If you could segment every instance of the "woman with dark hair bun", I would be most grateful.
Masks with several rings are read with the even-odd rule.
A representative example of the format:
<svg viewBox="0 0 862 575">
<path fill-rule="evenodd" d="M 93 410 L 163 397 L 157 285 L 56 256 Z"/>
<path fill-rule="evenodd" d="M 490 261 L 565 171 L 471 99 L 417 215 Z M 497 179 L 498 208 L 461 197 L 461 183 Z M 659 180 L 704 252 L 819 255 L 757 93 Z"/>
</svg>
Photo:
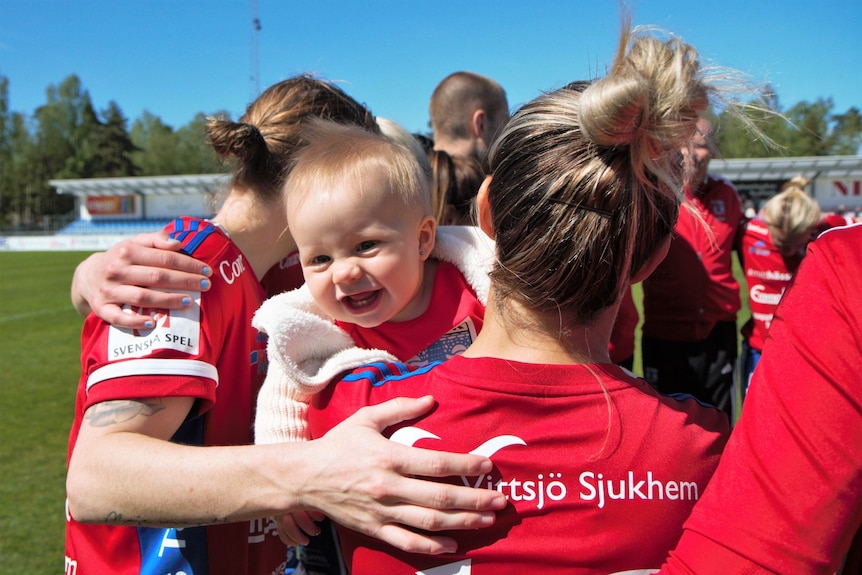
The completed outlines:
<svg viewBox="0 0 862 575">
<path fill-rule="evenodd" d="M 179 310 L 137 305 L 141 324 L 131 329 L 115 327 L 91 313 L 85 321 L 82 339 L 82 367 L 69 446 L 67 493 L 66 565 L 69 572 L 102 574 L 181 573 L 200 575 L 268 575 L 285 570 L 285 549 L 274 517 L 295 511 L 319 512 L 401 548 L 428 553 L 443 553 L 455 547 L 451 537 L 413 530 L 471 529 L 494 521 L 494 511 L 506 503 L 500 494 L 413 478 L 490 472 L 491 463 L 481 456 L 412 451 L 381 438 L 381 428 L 421 415 L 433 406 L 430 398 L 399 400 L 362 412 L 320 440 L 304 444 L 251 445 L 255 402 L 266 373 L 266 340 L 251 325 L 252 316 L 267 296 L 261 283 L 265 273 L 297 248 L 288 228 L 281 190 L 292 158 L 305 146 L 306 123 L 316 116 L 377 130 L 371 112 L 332 85 L 303 76 L 275 84 L 250 105 L 240 121 L 212 120 L 206 130 L 217 153 L 233 161 L 233 178 L 225 200 L 213 218 L 179 217 L 165 230 L 186 254 L 214 271 L 208 291 L 196 286 L 172 295 L 188 301 Z"/>
</svg>

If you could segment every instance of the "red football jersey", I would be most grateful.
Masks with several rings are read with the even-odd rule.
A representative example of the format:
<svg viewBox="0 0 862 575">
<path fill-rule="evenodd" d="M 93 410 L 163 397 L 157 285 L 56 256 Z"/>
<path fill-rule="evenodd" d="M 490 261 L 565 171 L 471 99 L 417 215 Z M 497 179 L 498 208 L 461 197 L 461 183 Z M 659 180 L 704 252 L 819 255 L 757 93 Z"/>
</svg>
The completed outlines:
<svg viewBox="0 0 862 575">
<path fill-rule="evenodd" d="M 762 219 L 757 218 L 747 222 L 744 228 L 739 252 L 747 284 L 751 314 L 751 320 L 743 329 L 743 334 L 751 347 L 757 351 L 761 351 L 779 301 L 791 280 L 802 259 L 802 253 L 795 256 L 785 258 L 773 244 L 766 224 Z"/>
<path fill-rule="evenodd" d="M 734 186 L 727 180 L 709 176 L 702 189 L 702 194 L 696 196 L 686 189 L 686 204 L 696 211 L 699 217 L 695 216 L 686 205 L 682 206 L 667 256 L 643 283 L 644 297 L 644 318 L 643 333 L 649 337 L 670 341 L 701 341 L 707 337 L 718 321 L 734 321 L 741 306 L 738 281 L 734 278 L 732 256 L 739 225 L 743 216 L 740 199 Z"/>
<path fill-rule="evenodd" d="M 433 361 L 441 361 L 462 353 L 471 345 L 483 325 L 484 307 L 473 290 L 455 265 L 442 261 L 437 265 L 431 299 L 425 312 L 414 319 L 402 322 L 386 322 L 373 328 L 367 328 L 344 322 L 337 322 L 338 326 L 351 336 L 356 345 L 365 349 L 379 349 L 387 351 L 410 365 L 423 365 Z"/>
<path fill-rule="evenodd" d="M 114 328 L 92 315 L 85 321 L 82 337 L 82 370 L 69 446 L 70 458 L 86 408 L 103 401 L 149 397 L 192 397 L 200 399 L 198 411 L 181 426 L 173 440 L 195 445 L 240 445 L 252 443 L 253 407 L 267 367 L 265 339 L 251 325 L 251 317 L 264 298 L 264 291 L 240 250 L 220 231 L 206 221 L 194 218 L 179 218 L 165 230 L 184 244 L 183 251 L 212 266 L 212 288 L 206 292 L 187 292 L 194 304 L 186 310 L 136 310 L 154 317 L 156 328 L 144 331 Z M 162 575 L 169 573 L 212 575 L 272 575 L 285 561 L 285 547 L 278 538 L 274 521 L 267 520 L 182 529 L 163 529 L 81 524 L 73 520 L 74 509 L 67 511 L 66 548 L 66 573 L 76 575 Z"/>
<path fill-rule="evenodd" d="M 299 251 L 295 251 L 290 254 L 281 260 L 266 273 L 262 279 L 261 282 L 268 298 L 297 288 L 304 284 L 304 278 L 299 258 Z"/>
<path fill-rule="evenodd" d="M 739 421 L 704 498 L 695 507 L 681 541 L 662 573 L 707 575 L 733 573 L 834 574 L 862 522 L 862 385 L 858 384 L 862 356 L 862 224 L 831 229 L 811 244 L 790 288 L 786 292 L 776 312 Z"/>
<path fill-rule="evenodd" d="M 361 368 L 314 399 L 309 414 L 312 436 L 318 437 L 363 406 L 399 396 L 418 397 L 432 392 L 440 405 L 428 416 L 387 433 L 393 441 L 424 448 L 487 455 L 496 466 L 487 476 L 453 478 L 456 483 L 499 490 L 507 495 L 510 505 L 498 514 L 495 526 L 485 529 L 445 533 L 458 540 L 458 553 L 439 556 L 409 555 L 352 531 L 341 530 L 342 544 L 352 575 L 466 573 L 471 575 L 609 573 L 658 567 L 681 534 L 683 522 L 704 490 L 717 462 L 729 431 L 726 415 L 712 408 L 703 407 L 690 397 L 666 397 L 616 365 L 536 365 L 492 358 L 457 357 L 442 363 L 413 369 L 401 364 L 378 364 Z"/>
</svg>

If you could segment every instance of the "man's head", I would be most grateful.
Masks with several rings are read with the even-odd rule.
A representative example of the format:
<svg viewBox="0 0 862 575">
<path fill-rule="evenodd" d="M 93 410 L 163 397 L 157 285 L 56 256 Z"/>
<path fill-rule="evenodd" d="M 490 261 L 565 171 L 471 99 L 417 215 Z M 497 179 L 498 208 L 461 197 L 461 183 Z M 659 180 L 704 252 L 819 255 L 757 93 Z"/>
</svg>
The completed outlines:
<svg viewBox="0 0 862 575">
<path fill-rule="evenodd" d="M 709 162 L 716 154 L 716 150 L 711 123 L 705 119 L 700 119 L 697 123 L 695 132 L 691 139 L 681 149 L 684 165 L 684 184 L 696 191 L 707 177 Z"/>
<path fill-rule="evenodd" d="M 508 103 L 505 92 L 499 84 L 490 78 L 471 72 L 462 71 L 451 74 L 442 80 L 435 89 L 430 100 L 429 110 L 435 142 L 435 149 L 442 150 L 453 156 L 469 156 L 481 161 L 484 157 L 493 139 L 507 121 L 509 117 Z"/>
</svg>

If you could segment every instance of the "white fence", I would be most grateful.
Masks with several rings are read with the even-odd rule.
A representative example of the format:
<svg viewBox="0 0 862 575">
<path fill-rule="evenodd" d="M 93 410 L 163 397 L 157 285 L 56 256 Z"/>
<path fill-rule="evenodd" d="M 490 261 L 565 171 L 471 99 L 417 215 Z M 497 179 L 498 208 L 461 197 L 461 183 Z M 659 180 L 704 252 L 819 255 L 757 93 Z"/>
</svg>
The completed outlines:
<svg viewBox="0 0 862 575">
<path fill-rule="evenodd" d="M 49 235 L 47 236 L 0 236 L 0 251 L 85 251 L 89 252 L 105 250 L 118 242 L 131 236 L 129 235 Z"/>
</svg>

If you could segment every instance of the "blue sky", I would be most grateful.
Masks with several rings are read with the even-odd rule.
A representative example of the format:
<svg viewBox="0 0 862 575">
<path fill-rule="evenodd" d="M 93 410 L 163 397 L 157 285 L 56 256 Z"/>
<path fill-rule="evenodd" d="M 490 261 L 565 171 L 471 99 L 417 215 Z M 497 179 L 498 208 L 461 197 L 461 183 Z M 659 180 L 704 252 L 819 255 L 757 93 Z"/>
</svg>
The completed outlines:
<svg viewBox="0 0 862 575">
<path fill-rule="evenodd" d="M 619 27 L 619 5 L 613 0 L 496 0 L 492 1 L 412 0 L 349 1 L 231 0 L 0 0 L 0 74 L 9 79 L 10 110 L 30 114 L 45 101 L 45 89 L 76 73 L 99 111 L 115 100 L 131 123 L 146 110 L 178 129 L 197 114 L 225 110 L 237 118 L 255 93 L 254 70 L 262 88 L 295 74 L 309 72 L 336 82 L 379 115 L 394 119 L 412 131 L 427 131 L 429 97 L 438 81 L 455 70 L 471 70 L 491 76 L 505 86 L 512 108 L 569 81 L 601 75 L 612 56 Z M 741 70 L 757 81 L 772 83 L 786 108 L 800 101 L 832 96 L 837 113 L 862 105 L 862 7 L 860 0 L 732 0 L 720 1 L 632 0 L 634 23 L 655 25 L 682 36 L 712 63 Z M 261 29 L 257 34 L 258 68 L 253 67 L 252 6 L 256 3 Z"/>
</svg>

